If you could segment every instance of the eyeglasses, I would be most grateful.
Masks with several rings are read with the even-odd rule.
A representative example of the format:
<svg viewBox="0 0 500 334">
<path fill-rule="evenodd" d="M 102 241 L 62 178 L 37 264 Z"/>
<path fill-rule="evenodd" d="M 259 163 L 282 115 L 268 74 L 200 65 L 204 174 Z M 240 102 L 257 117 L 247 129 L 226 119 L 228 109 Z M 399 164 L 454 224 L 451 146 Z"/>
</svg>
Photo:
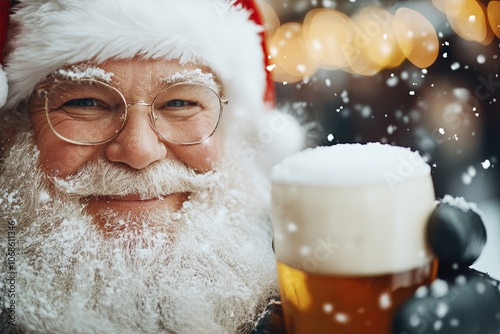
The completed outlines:
<svg viewBox="0 0 500 334">
<path fill-rule="evenodd" d="M 143 101 L 128 103 L 122 93 L 113 86 L 94 79 L 80 79 L 74 80 L 58 81 L 47 90 L 41 88 L 37 90 L 37 95 L 45 100 L 45 110 L 48 123 L 53 132 L 61 139 L 67 142 L 79 145 L 99 145 L 110 141 L 119 135 L 126 123 L 128 115 L 128 107 L 135 105 L 146 106 L 150 107 L 149 117 L 153 128 L 165 141 L 177 144 L 188 145 L 200 143 L 211 137 L 217 128 L 222 116 L 223 108 L 228 102 L 227 98 L 220 97 L 218 93 L 209 87 L 199 83 L 174 83 L 158 93 L 150 104 Z"/>
</svg>

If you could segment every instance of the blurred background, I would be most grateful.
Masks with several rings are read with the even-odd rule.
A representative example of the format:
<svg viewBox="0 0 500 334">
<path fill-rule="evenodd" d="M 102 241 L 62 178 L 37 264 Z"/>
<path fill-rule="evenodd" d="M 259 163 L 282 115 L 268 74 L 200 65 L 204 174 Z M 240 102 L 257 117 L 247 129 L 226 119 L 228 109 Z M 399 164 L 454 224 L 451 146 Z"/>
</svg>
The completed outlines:
<svg viewBox="0 0 500 334">
<path fill-rule="evenodd" d="M 268 69 L 272 74 L 277 90 L 279 107 L 289 107 L 308 124 L 310 146 L 340 143 L 380 142 L 409 147 L 420 152 L 431 166 L 437 197 L 441 198 L 446 194 L 463 197 L 468 201 L 475 202 L 484 213 L 490 241 L 475 267 L 500 278 L 500 135 L 500 0 L 399 0 L 258 0 L 264 17 L 270 58 Z"/>
</svg>

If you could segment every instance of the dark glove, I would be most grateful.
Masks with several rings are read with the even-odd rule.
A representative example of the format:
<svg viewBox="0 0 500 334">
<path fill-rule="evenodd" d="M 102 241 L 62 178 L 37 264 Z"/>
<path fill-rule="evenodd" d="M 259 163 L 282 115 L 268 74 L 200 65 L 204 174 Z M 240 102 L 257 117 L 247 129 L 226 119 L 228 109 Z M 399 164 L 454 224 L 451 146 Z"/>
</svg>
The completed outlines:
<svg viewBox="0 0 500 334">
<path fill-rule="evenodd" d="M 486 240 L 486 231 L 481 218 L 477 213 L 470 209 L 464 209 L 441 202 L 430 216 L 428 227 L 428 239 L 431 247 L 440 261 L 439 267 L 438 278 L 428 289 L 422 288 L 398 310 L 394 319 L 393 334 L 424 334 L 431 333 L 450 334 L 500 334 L 500 297 L 499 282 L 484 274 L 468 268 L 480 255 Z"/>
<path fill-rule="evenodd" d="M 263 315 L 259 321 L 256 327 L 252 330 L 251 334 L 286 334 L 285 324 L 282 310 L 281 308 L 281 304 L 275 302 L 268 305 Z"/>
</svg>

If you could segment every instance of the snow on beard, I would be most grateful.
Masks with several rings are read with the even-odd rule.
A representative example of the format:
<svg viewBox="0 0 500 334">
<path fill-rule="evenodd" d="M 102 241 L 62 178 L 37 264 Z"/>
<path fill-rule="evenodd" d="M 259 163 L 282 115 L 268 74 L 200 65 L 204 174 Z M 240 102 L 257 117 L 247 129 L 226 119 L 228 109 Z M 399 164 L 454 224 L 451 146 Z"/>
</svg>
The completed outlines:
<svg viewBox="0 0 500 334">
<path fill-rule="evenodd" d="M 59 191 L 49 197 L 47 189 L 48 180 L 37 166 L 37 153 L 30 134 L 20 136 L 2 166 L 0 200 L 2 247 L 6 250 L 8 221 L 16 221 L 15 235 L 16 245 L 16 323 L 29 332 L 48 333 L 234 333 L 247 330 L 258 313 L 270 298 L 277 295 L 274 257 L 271 247 L 271 234 L 268 218 L 268 186 L 261 176 L 237 164 L 229 163 L 219 169 L 217 182 L 208 187 L 199 182 L 198 188 L 179 212 L 171 214 L 155 212 L 143 217 L 133 217 L 138 225 L 147 223 L 148 228 L 141 233 L 117 233 L 105 238 L 92 222 L 92 217 L 87 215 L 77 196 L 69 196 Z M 7 265 L 4 260 L 0 280 L 5 283 Z M 4 290 L 2 300 L 4 307 L 9 305 L 10 300 Z"/>
</svg>

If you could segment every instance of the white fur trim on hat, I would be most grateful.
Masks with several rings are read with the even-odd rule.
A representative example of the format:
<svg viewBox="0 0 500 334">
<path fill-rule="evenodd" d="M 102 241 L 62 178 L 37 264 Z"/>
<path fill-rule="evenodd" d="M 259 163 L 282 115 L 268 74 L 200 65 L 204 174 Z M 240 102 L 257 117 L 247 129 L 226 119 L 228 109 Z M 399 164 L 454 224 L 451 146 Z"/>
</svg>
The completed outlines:
<svg viewBox="0 0 500 334">
<path fill-rule="evenodd" d="M 250 13 L 244 9 L 233 6 L 231 1 L 222 0 L 22 0 L 19 9 L 10 17 L 19 29 L 10 42 L 12 52 L 7 55 L 5 64 L 10 90 L 6 107 L 13 107 L 31 94 L 37 83 L 56 70 L 66 65 L 89 60 L 102 61 L 112 58 L 131 58 L 138 55 L 148 58 L 178 59 L 181 64 L 191 62 L 210 67 L 222 82 L 225 94 L 229 98 L 231 110 L 235 106 L 235 110 L 262 108 L 265 85 L 264 55 L 261 46 L 260 32 L 262 28 L 249 19 Z"/>
<path fill-rule="evenodd" d="M 2 67 L 0 65 L 0 107 L 2 107 L 6 102 L 8 91 L 8 87 L 7 78 L 5 73 Z"/>
</svg>

